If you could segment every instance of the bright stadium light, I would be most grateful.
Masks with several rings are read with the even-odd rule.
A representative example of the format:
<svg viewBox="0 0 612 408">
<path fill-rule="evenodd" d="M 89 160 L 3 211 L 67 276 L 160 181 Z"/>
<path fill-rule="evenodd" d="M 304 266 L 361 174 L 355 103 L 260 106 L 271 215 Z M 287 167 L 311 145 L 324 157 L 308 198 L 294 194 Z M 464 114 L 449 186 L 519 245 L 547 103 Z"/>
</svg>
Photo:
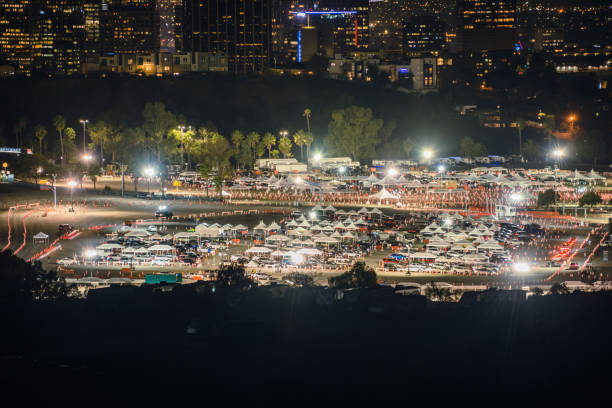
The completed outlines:
<svg viewBox="0 0 612 408">
<path fill-rule="evenodd" d="M 423 157 L 426 159 L 431 159 L 433 156 L 433 151 L 430 149 L 425 149 L 422 153 Z"/>
<path fill-rule="evenodd" d="M 516 192 L 511 194 L 510 199 L 513 201 L 519 201 L 523 199 L 523 197 L 521 193 Z"/>
<path fill-rule="evenodd" d="M 390 168 L 388 171 L 388 175 L 392 177 L 396 176 L 398 173 L 397 169 L 393 168 Z"/>
<path fill-rule="evenodd" d="M 154 175 L 155 171 L 153 168 L 149 167 L 148 167 L 144 169 L 144 174 L 148 177 L 152 177 Z"/>
<path fill-rule="evenodd" d="M 553 151 L 553 155 L 557 158 L 560 158 L 564 156 L 564 151 L 560 149 L 557 149 Z"/>
<path fill-rule="evenodd" d="M 302 263 L 303 263 L 304 259 L 302 255 L 298 253 L 293 253 L 291 256 L 291 260 L 293 264 L 298 265 Z"/>
<path fill-rule="evenodd" d="M 513 267 L 514 272 L 522 274 L 530 271 L 530 267 L 527 263 L 523 262 L 516 262 L 518 263 L 514 263 L 512 269 Z"/>
</svg>

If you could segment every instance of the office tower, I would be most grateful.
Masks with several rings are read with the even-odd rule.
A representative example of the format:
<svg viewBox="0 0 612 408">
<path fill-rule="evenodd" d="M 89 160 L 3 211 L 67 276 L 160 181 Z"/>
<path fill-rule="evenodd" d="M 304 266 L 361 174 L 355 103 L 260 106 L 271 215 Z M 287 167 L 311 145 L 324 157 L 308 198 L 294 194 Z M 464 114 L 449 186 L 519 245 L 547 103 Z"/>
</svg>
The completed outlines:
<svg viewBox="0 0 612 408">
<path fill-rule="evenodd" d="M 184 0 L 182 22 L 182 51 L 195 52 L 204 52 L 225 54 L 228 58 L 229 72 L 236 74 L 247 74 L 261 71 L 269 64 L 271 53 L 271 19 L 270 0 Z"/>
<path fill-rule="evenodd" d="M 516 39 L 516 0 L 457 0 L 457 14 L 459 25 L 460 40 L 463 52 L 468 52 L 512 50 Z"/>
<path fill-rule="evenodd" d="M 427 52 L 438 53 L 445 45 L 445 36 L 446 28 L 444 23 L 435 16 L 414 16 L 404 25 L 403 36 L 403 50 L 404 54 L 423 52 Z"/>
<path fill-rule="evenodd" d="M 33 30 L 35 24 L 36 10 L 31 0 L 11 0 L 0 2 L 0 63 L 13 65 L 17 73 L 24 74 L 30 74 L 34 57 L 33 52 L 34 45 Z"/>
<path fill-rule="evenodd" d="M 85 37 L 85 18 L 82 0 L 41 0 L 43 14 L 39 12 L 39 37 L 41 49 L 40 61 L 37 68 L 45 73 L 70 75 L 80 72 L 83 55 L 83 48 Z"/>
<path fill-rule="evenodd" d="M 315 5 L 310 18 L 318 16 L 321 33 L 321 45 L 327 56 L 332 57 L 338 53 L 345 53 L 355 51 L 366 51 L 369 46 L 369 0 L 319 0 Z"/>
<path fill-rule="evenodd" d="M 16 74 L 30 75 L 35 72 L 47 74 L 74 74 L 80 70 L 84 33 L 84 18 L 81 0 L 8 0 L 0 3 L 0 62 L 14 66 Z"/>
<path fill-rule="evenodd" d="M 160 51 L 160 15 L 156 0 L 109 0 L 108 6 L 102 9 L 100 34 L 101 38 L 101 53 L 154 53 Z"/>
</svg>

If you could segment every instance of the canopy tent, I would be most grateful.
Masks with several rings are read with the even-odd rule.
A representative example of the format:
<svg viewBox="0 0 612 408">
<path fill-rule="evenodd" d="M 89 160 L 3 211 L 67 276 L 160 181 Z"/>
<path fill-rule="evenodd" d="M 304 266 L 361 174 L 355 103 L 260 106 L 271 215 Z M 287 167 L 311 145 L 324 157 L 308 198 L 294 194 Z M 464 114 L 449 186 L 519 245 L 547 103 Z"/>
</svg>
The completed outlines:
<svg viewBox="0 0 612 408">
<path fill-rule="evenodd" d="M 419 252 L 411 254 L 410 254 L 409 258 L 414 259 L 432 259 L 432 260 L 437 258 L 437 255 L 432 253 L 426 252 Z"/>
<path fill-rule="evenodd" d="M 390 175 L 385 175 L 385 177 L 381 180 L 377 181 L 372 184 L 377 185 L 384 185 L 382 186 L 389 185 L 398 185 L 398 180 L 394 178 Z"/>
<path fill-rule="evenodd" d="M 198 236 L 203 237 L 218 237 L 223 234 L 224 230 L 220 227 L 216 226 L 212 226 L 208 227 L 204 226 L 203 227 L 197 226 L 195 230 L 195 232 Z"/>
<path fill-rule="evenodd" d="M 253 226 L 253 231 L 266 231 L 267 227 L 263 221 L 262 219 L 254 228 Z"/>
<path fill-rule="evenodd" d="M 132 230 L 126 233 L 125 236 L 126 237 L 147 237 L 151 234 L 150 233 L 144 230 L 136 229 L 137 230 Z"/>
<path fill-rule="evenodd" d="M 273 236 L 266 237 L 265 240 L 267 242 L 284 242 L 289 241 L 292 239 L 291 238 L 285 235 L 271 235 Z"/>
<path fill-rule="evenodd" d="M 322 255 L 322 251 L 318 249 L 314 248 L 302 248 L 298 250 L 295 252 L 302 255 L 313 256 L 320 256 Z"/>
<path fill-rule="evenodd" d="M 95 249 L 98 250 L 104 251 L 117 249 L 121 249 L 123 248 L 121 245 L 113 243 L 105 243 L 96 247 Z"/>
<path fill-rule="evenodd" d="M 330 244 L 336 244 L 340 242 L 335 238 L 331 237 L 324 236 L 326 237 L 322 237 L 316 238 L 314 240 L 315 243 Z"/>
<path fill-rule="evenodd" d="M 159 245 L 154 245 L 146 249 L 150 252 L 167 252 L 172 251 L 175 249 L 171 246 L 169 245 L 157 244 Z"/>
<path fill-rule="evenodd" d="M 602 181 L 607 179 L 598 174 L 592 169 L 588 174 L 587 176 L 591 179 L 594 180 L 598 180 Z"/>
<path fill-rule="evenodd" d="M 181 232 L 177 233 L 174 235 L 174 239 L 181 241 L 188 241 L 192 239 L 196 239 L 198 235 L 194 232 L 190 232 L 186 231 L 187 232 Z"/>
<path fill-rule="evenodd" d="M 40 232 L 33 236 L 33 242 L 34 244 L 39 243 L 44 243 L 48 242 L 49 236 L 46 234 L 42 232 Z"/>
<path fill-rule="evenodd" d="M 255 255 L 268 254 L 273 252 L 270 248 L 257 246 L 255 246 L 250 248 L 245 251 L 245 254 L 251 255 L 251 254 Z"/>
<path fill-rule="evenodd" d="M 281 229 L 281 228 L 276 222 L 272 222 L 266 229 L 268 231 L 277 231 Z"/>
</svg>

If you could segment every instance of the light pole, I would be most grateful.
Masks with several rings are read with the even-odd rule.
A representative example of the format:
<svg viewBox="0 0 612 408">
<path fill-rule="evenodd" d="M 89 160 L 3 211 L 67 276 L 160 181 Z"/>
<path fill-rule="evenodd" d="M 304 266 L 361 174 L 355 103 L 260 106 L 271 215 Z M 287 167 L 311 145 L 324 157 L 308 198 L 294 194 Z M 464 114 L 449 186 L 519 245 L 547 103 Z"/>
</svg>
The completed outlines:
<svg viewBox="0 0 612 408">
<path fill-rule="evenodd" d="M 69 183 L 69 185 L 71 193 L 71 212 L 74 212 L 74 208 L 73 203 L 74 203 L 73 198 L 73 192 L 74 188 L 77 184 L 77 182 L 73 180 L 72 179 Z"/>
<path fill-rule="evenodd" d="M 147 177 L 147 193 L 150 194 L 150 184 L 151 178 L 154 174 L 155 172 L 153 168 L 149 167 L 145 168 L 144 172 Z"/>
<path fill-rule="evenodd" d="M 553 151 L 553 155 L 555 158 L 555 182 L 553 190 L 554 194 L 555 202 L 555 211 L 557 208 L 557 198 L 556 189 L 557 177 L 560 160 L 564 155 L 564 151 L 560 149 L 557 149 Z"/>
<path fill-rule="evenodd" d="M 423 158 L 425 159 L 427 164 L 430 164 L 434 153 L 433 154 L 433 150 L 429 149 L 425 149 L 422 153 Z"/>
<path fill-rule="evenodd" d="M 124 194 L 125 183 L 124 180 L 124 163 L 112 162 L 112 164 L 116 164 L 120 166 L 121 168 L 121 195 L 123 198 Z"/>
<path fill-rule="evenodd" d="M 573 132 L 574 128 L 574 122 L 576 119 L 575 114 L 574 116 L 573 114 L 568 117 L 568 121 L 570 122 L 570 128 Z"/>
<path fill-rule="evenodd" d="M 83 152 L 85 155 L 86 151 L 86 126 L 89 121 L 90 120 L 84 119 L 80 120 L 80 122 L 83 126 Z"/>
<path fill-rule="evenodd" d="M 87 175 L 89 171 L 89 163 L 92 159 L 93 158 L 91 154 L 84 154 L 83 157 L 83 159 L 86 165 L 85 174 L 82 178 L 81 176 L 81 189 L 82 187 L 82 181 L 86 174 Z"/>
<path fill-rule="evenodd" d="M 184 163 L 185 165 L 184 158 L 184 150 L 183 137 L 183 133 L 186 127 L 183 125 L 179 125 L 178 128 L 180 130 L 180 134 L 181 152 L 181 168 L 184 168 Z"/>
</svg>

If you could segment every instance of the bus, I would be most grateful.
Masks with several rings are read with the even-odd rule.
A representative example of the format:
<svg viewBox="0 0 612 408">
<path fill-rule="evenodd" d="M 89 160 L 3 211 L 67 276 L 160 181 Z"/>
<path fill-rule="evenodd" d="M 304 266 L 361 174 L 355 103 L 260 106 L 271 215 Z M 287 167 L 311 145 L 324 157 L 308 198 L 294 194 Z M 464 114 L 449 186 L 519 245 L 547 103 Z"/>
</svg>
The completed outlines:
<svg viewBox="0 0 612 408">
<path fill-rule="evenodd" d="M 178 273 L 160 273 L 156 274 L 147 274 L 145 277 L 145 283 L 148 284 L 171 283 L 178 283 L 182 282 L 182 274 Z"/>
</svg>

